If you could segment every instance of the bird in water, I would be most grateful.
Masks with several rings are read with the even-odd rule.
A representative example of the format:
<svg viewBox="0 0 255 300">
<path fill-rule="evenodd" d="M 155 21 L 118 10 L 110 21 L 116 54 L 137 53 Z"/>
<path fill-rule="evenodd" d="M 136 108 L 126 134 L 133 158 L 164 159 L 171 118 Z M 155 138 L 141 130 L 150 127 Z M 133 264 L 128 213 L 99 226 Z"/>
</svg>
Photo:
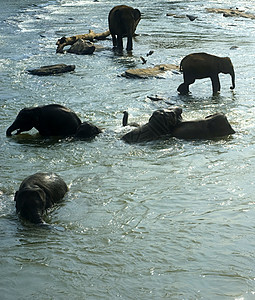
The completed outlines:
<svg viewBox="0 0 255 300">
<path fill-rule="evenodd" d="M 128 123 L 128 113 L 129 112 L 125 111 L 123 113 L 122 125 L 125 126 L 130 126 L 137 127 L 141 126 L 139 124 L 134 122 L 130 123 Z"/>
</svg>

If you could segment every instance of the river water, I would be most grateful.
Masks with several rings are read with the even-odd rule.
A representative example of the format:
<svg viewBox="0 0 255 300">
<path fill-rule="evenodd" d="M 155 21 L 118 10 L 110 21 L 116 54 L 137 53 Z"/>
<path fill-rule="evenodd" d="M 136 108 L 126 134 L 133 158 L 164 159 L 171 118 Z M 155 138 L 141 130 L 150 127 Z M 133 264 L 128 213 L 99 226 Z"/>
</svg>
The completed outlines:
<svg viewBox="0 0 255 300">
<path fill-rule="evenodd" d="M 255 20 L 208 13 L 206 7 L 226 8 L 237 7 L 255 15 L 254 1 L 180 0 L 128 1 L 124 3 L 141 9 L 142 19 L 138 27 L 132 55 L 116 55 L 111 49 L 111 39 L 99 42 L 106 49 L 89 56 L 81 56 L 69 54 L 56 54 L 56 41 L 61 37 L 84 33 L 91 29 L 97 32 L 106 31 L 108 11 L 120 2 L 115 1 L 65 0 L 1 0 L 0 29 L 0 154 L 0 289 L 1 299 L 242 299 L 254 299 L 255 287 L 254 247 L 255 207 L 254 193 L 255 141 L 254 121 L 255 115 L 254 68 Z M 121 127 L 122 112 L 127 109 L 133 122 L 145 123 L 154 110 L 171 105 L 182 107 L 184 119 L 201 118 L 216 112 L 224 112 L 237 134 L 223 139 L 196 141 L 171 139 L 133 145 L 125 144 L 119 137 L 130 128 Z M 57 102 L 73 109 L 83 121 L 87 120 L 103 128 L 104 132 L 92 141 L 42 140 L 33 131 L 7 139 L 5 131 L 23 107 L 43 105 Z M 202 52 L 231 57 L 236 73 L 236 90 L 230 91 L 231 79 L 229 75 L 220 75 L 222 94 L 213 98 L 210 79 L 198 80 L 191 86 L 192 95 L 179 97 L 176 90 L 183 75 L 169 72 L 157 78 L 143 80 L 129 79 L 119 76 L 128 68 L 150 66 L 162 63 L 178 64 L 183 57 L 191 52 Z M 63 177 L 70 189 L 63 203 L 50 211 L 45 219 L 52 225 L 51 231 L 36 227 L 19 219 L 15 211 L 14 194 L 23 178 L 38 171 L 54 171 Z M 55 76 L 39 77 L 29 75 L 25 70 L 55 63 L 76 64 L 75 72 Z M 181 16 L 189 14 L 199 17 L 192 22 L 187 18 L 166 17 L 167 12 Z M 163 96 L 167 101 L 153 102 L 146 97 L 153 95 Z M 147 64 L 143 66 L 140 56 L 147 58 Z M 153 56 L 145 56 L 150 50 L 154 51 Z"/>
</svg>

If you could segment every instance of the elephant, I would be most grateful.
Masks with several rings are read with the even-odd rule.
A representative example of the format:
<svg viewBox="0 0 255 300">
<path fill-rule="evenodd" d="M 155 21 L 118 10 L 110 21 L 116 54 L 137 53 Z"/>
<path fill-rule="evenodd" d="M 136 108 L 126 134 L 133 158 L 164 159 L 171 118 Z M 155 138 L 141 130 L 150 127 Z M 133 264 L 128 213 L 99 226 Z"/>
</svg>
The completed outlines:
<svg viewBox="0 0 255 300">
<path fill-rule="evenodd" d="M 175 137 L 179 139 L 209 139 L 226 136 L 235 133 L 235 132 L 229 123 L 225 115 L 221 113 L 217 113 L 206 117 L 204 119 L 200 119 L 191 121 L 183 121 L 181 116 L 182 112 L 181 108 L 175 107 L 177 108 L 171 108 L 158 110 L 154 111 L 148 123 L 137 128 L 125 134 L 122 138 L 125 142 L 131 143 L 149 141 L 161 138 L 161 137 L 166 136 Z"/>
<path fill-rule="evenodd" d="M 47 209 L 51 207 L 62 199 L 68 190 L 67 186 L 63 179 L 58 175 L 54 173 L 42 173 L 38 172 L 24 179 L 20 185 L 19 190 L 15 192 L 14 200 L 16 203 L 16 212 L 23 218 L 33 223 L 38 224 L 46 224 L 46 222 L 42 219 Z"/>
<path fill-rule="evenodd" d="M 91 138 L 100 133 L 101 129 L 91 124 L 86 122 L 82 123 L 78 116 L 71 110 L 61 105 L 57 104 L 51 104 L 43 106 L 35 107 L 31 107 L 25 108 L 20 111 L 12 125 L 7 129 L 6 134 L 7 136 L 11 136 L 13 131 L 17 130 L 17 134 L 22 133 L 20 132 L 28 131 L 34 127 L 38 130 L 40 135 L 44 137 L 59 136 L 67 137 L 72 136 L 79 138 Z"/>
<path fill-rule="evenodd" d="M 145 124 L 138 127 L 122 136 L 122 140 L 129 143 L 141 142 L 150 141 L 157 139 L 163 136 L 171 133 L 175 126 L 181 122 L 182 118 L 181 116 L 182 110 L 181 108 L 174 108 L 170 109 L 161 109 L 154 111 L 151 117 L 150 116 L 149 122 Z"/>
<path fill-rule="evenodd" d="M 127 36 L 127 43 L 126 50 L 130 52 L 133 48 L 132 38 L 135 32 L 136 28 L 138 24 L 141 19 L 141 12 L 137 9 L 135 9 L 129 6 L 123 5 L 119 5 L 114 7 L 113 7 L 109 13 L 108 20 L 109 27 L 110 33 L 112 37 L 113 47 L 121 51 L 123 50 L 123 42 L 122 38 Z"/>
<path fill-rule="evenodd" d="M 190 121 L 182 121 L 172 130 L 171 135 L 179 139 L 210 139 L 227 136 L 235 133 L 235 132 L 229 123 L 225 115 L 221 113 L 216 113 L 203 118 L 205 119 L 201 119 Z"/>
<path fill-rule="evenodd" d="M 183 74 L 184 83 L 180 84 L 177 90 L 180 94 L 184 95 L 189 93 L 189 85 L 195 82 L 196 79 L 200 79 L 210 77 L 211 79 L 213 92 L 214 96 L 220 92 L 220 88 L 219 73 L 230 74 L 232 78 L 232 85 L 230 89 L 235 89 L 235 75 L 234 68 L 231 61 L 229 57 L 220 57 L 213 55 L 205 53 L 194 53 L 190 54 L 183 58 L 180 64 L 180 70 Z"/>
</svg>

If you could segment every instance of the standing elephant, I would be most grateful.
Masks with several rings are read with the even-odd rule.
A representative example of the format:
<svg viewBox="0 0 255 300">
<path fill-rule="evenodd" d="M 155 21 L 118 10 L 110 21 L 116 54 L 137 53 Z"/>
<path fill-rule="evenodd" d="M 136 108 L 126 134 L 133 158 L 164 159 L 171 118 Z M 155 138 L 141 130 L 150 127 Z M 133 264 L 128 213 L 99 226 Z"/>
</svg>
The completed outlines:
<svg viewBox="0 0 255 300">
<path fill-rule="evenodd" d="M 63 106 L 56 104 L 44 105 L 46 106 L 33 107 L 25 108 L 20 111 L 12 125 L 7 129 L 6 134 L 7 136 L 11 136 L 13 131 L 17 130 L 17 134 L 22 133 L 20 132 L 28 131 L 33 128 L 36 128 L 43 137 L 58 136 L 76 136 L 76 134 L 78 138 L 86 138 L 93 137 L 97 134 L 101 132 L 101 130 L 95 126 L 91 124 L 86 122 L 82 123 L 78 116 L 71 110 Z"/>
<path fill-rule="evenodd" d="M 54 173 L 36 173 L 24 179 L 15 195 L 14 199 L 16 203 L 16 210 L 24 219 L 28 220 L 33 223 L 38 224 L 45 224 L 45 221 L 43 220 L 43 216 L 46 210 L 51 207 L 62 199 L 68 190 L 67 186 L 61 177 Z"/>
<path fill-rule="evenodd" d="M 180 64 L 180 69 L 183 73 L 184 82 L 177 89 L 180 94 L 189 94 L 189 85 L 195 82 L 196 79 L 200 79 L 209 77 L 211 79 L 212 83 L 213 95 L 217 94 L 220 90 L 219 73 L 230 74 L 232 78 L 232 86 L 229 88 L 234 89 L 235 87 L 235 74 L 233 66 L 231 61 L 229 57 L 220 57 L 212 55 L 205 53 L 193 53 L 195 54 L 190 54 L 183 58 Z"/>
<path fill-rule="evenodd" d="M 123 50 L 123 42 L 122 38 L 127 36 L 127 45 L 126 50 L 130 52 L 133 48 L 132 36 L 133 36 L 135 31 L 138 24 L 141 19 L 141 12 L 137 9 L 124 5 L 120 5 L 111 9 L 108 17 L 109 29 L 112 37 L 113 47 L 117 47 L 119 50 Z"/>
</svg>

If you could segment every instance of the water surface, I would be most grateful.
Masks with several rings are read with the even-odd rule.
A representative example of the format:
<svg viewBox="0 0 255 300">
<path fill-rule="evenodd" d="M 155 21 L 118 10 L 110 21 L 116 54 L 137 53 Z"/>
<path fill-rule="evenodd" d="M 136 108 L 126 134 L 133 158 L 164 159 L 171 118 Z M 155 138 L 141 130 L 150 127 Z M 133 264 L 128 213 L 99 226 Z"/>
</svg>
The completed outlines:
<svg viewBox="0 0 255 300">
<path fill-rule="evenodd" d="M 1 165 L 0 182 L 0 284 L 1 299 L 147 299 L 252 299 L 255 293 L 254 246 L 254 169 L 255 165 L 254 146 L 254 54 L 255 26 L 254 20 L 239 18 L 226 18 L 219 14 L 207 14 L 206 7 L 236 7 L 255 14 L 254 1 L 144 1 L 128 1 L 124 3 L 141 9 L 142 19 L 138 27 L 132 55 L 116 55 L 111 49 L 111 39 L 100 42 L 106 49 L 89 56 L 79 56 L 68 54 L 56 54 L 56 41 L 63 36 L 85 33 L 90 29 L 100 33 L 107 29 L 107 16 L 111 8 L 120 2 L 103 0 L 96 2 L 85 0 L 42 1 L 23 0 L 19 1 L 2 1 L 0 19 L 0 161 Z M 125 131 L 121 126 L 122 112 L 127 109 L 133 121 L 144 123 L 155 109 L 169 107 L 167 102 L 182 108 L 184 119 L 201 118 L 216 112 L 224 112 L 236 132 L 232 137 L 203 141 L 163 140 L 135 145 L 124 144 L 119 138 Z M 139 56 L 144 56 L 151 50 L 155 51 L 148 59 L 147 66 L 163 63 L 179 63 L 184 56 L 193 52 L 202 52 L 231 57 L 236 71 L 236 90 L 230 91 L 231 79 L 229 75 L 220 75 L 222 90 L 220 96 L 212 97 L 210 79 L 198 80 L 191 87 L 192 94 L 187 97 L 178 96 L 176 89 L 182 81 L 182 75 L 169 72 L 160 78 L 141 80 L 126 79 L 120 76 L 127 68 L 144 67 Z M 57 102 L 73 109 L 81 118 L 102 127 L 105 131 L 92 141 L 44 140 L 35 135 L 36 131 L 7 139 L 4 133 L 22 107 L 44 105 Z M 19 219 L 15 212 L 14 194 L 23 178 L 38 171 L 55 171 L 63 177 L 70 189 L 63 203 L 52 210 L 45 219 L 54 227 L 50 230 L 38 228 Z M 76 64 L 75 72 L 56 76 L 40 77 L 29 75 L 25 70 L 55 63 Z M 167 12 L 182 16 L 188 14 L 199 16 L 193 23 L 187 18 L 166 17 Z M 161 95 L 166 101 L 152 102 L 147 95 Z"/>
</svg>

